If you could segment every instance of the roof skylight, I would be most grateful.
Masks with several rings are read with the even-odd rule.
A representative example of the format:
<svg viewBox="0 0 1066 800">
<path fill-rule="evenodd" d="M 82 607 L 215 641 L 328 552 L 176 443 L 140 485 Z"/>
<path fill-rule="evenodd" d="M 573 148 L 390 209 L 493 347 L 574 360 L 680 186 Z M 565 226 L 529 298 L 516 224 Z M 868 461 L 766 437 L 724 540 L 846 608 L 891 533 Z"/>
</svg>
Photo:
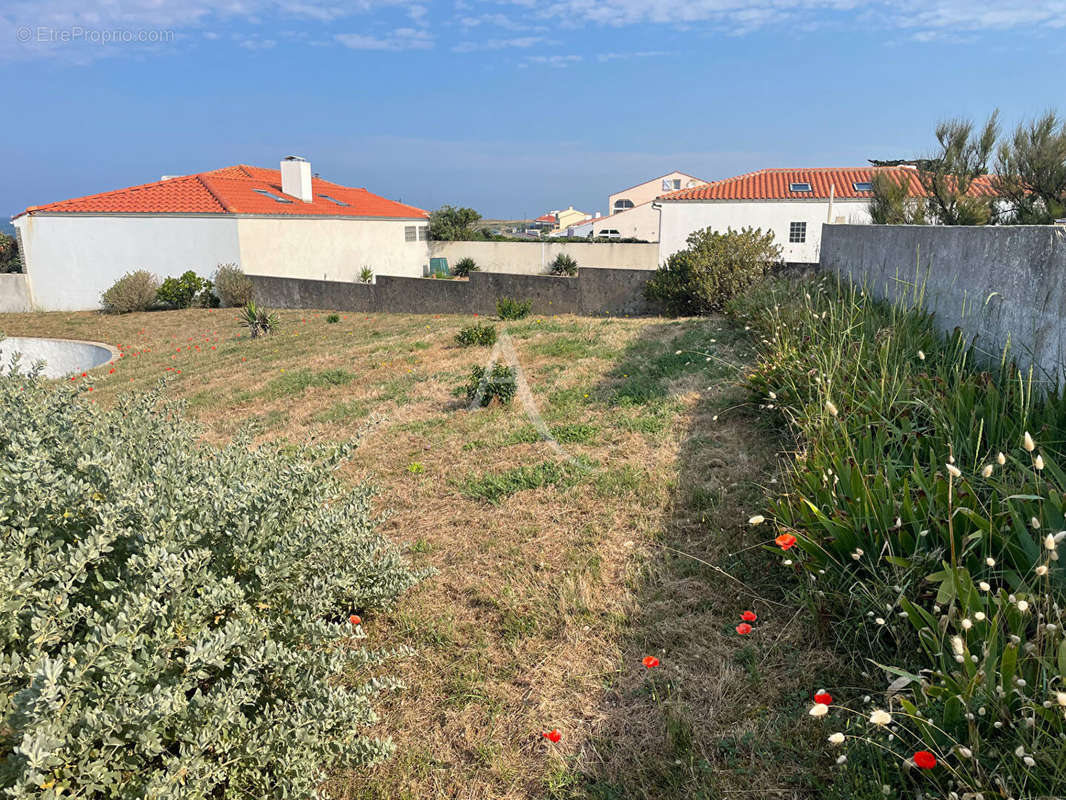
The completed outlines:
<svg viewBox="0 0 1066 800">
<path fill-rule="evenodd" d="M 293 203 L 292 199 L 285 198 L 266 190 L 256 188 L 252 190 L 262 195 L 270 198 L 280 203 Z"/>
<path fill-rule="evenodd" d="M 328 195 L 324 194 L 320 194 L 319 196 L 339 206 L 345 207 L 349 207 L 351 205 L 349 203 L 336 199 Z"/>
<path fill-rule="evenodd" d="M 791 182 L 789 185 L 790 192 L 813 192 L 812 186 L 809 182 Z"/>
<path fill-rule="evenodd" d="M 873 186 L 872 182 L 853 182 L 853 187 L 856 192 L 870 192 L 873 190 Z"/>
</svg>

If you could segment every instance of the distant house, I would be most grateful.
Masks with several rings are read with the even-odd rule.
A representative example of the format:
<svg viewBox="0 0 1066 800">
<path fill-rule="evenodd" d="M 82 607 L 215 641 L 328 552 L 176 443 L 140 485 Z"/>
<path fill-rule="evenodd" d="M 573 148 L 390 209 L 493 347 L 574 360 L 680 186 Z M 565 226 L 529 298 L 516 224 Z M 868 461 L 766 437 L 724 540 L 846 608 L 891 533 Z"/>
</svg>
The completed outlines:
<svg viewBox="0 0 1066 800">
<path fill-rule="evenodd" d="M 290 156 L 276 169 L 239 165 L 193 175 L 167 177 L 152 183 L 29 208 L 13 219 L 21 243 L 32 304 L 42 310 L 73 310 L 99 308 L 100 294 L 124 273 L 142 268 L 163 277 L 193 270 L 208 277 L 220 263 L 234 263 L 250 274 L 355 282 L 365 266 L 377 275 L 422 276 L 428 262 L 428 214 L 421 209 L 386 199 L 361 188 L 348 187 L 312 176 L 310 162 Z"/>
<path fill-rule="evenodd" d="M 651 205 L 658 196 L 675 190 L 705 185 L 706 181 L 678 171 L 674 171 L 609 195 L 609 216 L 586 220 L 571 227 L 570 235 L 580 237 L 634 238 L 652 242 L 659 241 L 659 210 Z"/>
<path fill-rule="evenodd" d="M 687 237 L 694 231 L 710 227 L 717 231 L 750 227 L 772 231 L 783 252 L 783 260 L 790 263 L 818 263 L 823 224 L 869 224 L 871 220 L 868 208 L 872 193 L 872 182 L 877 172 L 888 172 L 907 181 L 914 197 L 925 195 L 916 168 L 902 166 L 883 167 L 784 169 L 766 169 L 662 195 L 654 204 L 660 211 L 659 254 L 661 263 L 670 255 L 686 247 Z M 990 179 L 975 181 L 972 192 L 995 195 Z"/>
<path fill-rule="evenodd" d="M 553 212 L 557 222 L 552 235 L 565 235 L 568 228 L 581 221 L 591 218 L 594 215 L 577 210 L 571 205 L 566 209 Z"/>
</svg>

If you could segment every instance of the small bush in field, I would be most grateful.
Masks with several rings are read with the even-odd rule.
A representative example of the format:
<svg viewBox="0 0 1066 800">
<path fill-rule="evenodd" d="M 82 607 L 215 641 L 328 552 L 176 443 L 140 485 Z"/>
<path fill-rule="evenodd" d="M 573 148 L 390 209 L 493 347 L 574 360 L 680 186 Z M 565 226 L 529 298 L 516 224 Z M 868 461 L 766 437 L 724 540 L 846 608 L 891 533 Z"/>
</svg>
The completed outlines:
<svg viewBox="0 0 1066 800">
<path fill-rule="evenodd" d="M 502 320 L 517 320 L 525 318 L 531 312 L 532 306 L 532 301 L 527 300 L 521 301 L 508 297 L 504 297 L 497 300 L 496 306 L 497 314 Z"/>
<path fill-rule="evenodd" d="M 480 271 L 480 267 L 476 263 L 471 257 L 465 257 L 458 260 L 452 269 L 452 275 L 459 277 L 467 277 L 471 272 Z"/>
<path fill-rule="evenodd" d="M 221 448 L 205 445 L 197 428 L 157 392 L 124 398 L 111 410 L 87 402 L 76 385 L 55 386 L 31 377 L 0 377 L 0 657 L 0 793 L 12 798 L 161 798 L 315 797 L 328 774 L 379 761 L 393 749 L 390 742 L 368 734 L 378 719 L 371 700 L 397 683 L 378 671 L 386 653 L 362 648 L 366 613 L 391 606 L 418 578 L 388 539 L 375 530 L 370 488 L 345 486 L 336 475 L 355 443 L 327 448 L 252 448 L 245 438 Z"/>
<path fill-rule="evenodd" d="M 120 314 L 147 310 L 155 303 L 160 283 L 158 278 L 145 270 L 139 270 L 125 274 L 120 278 L 107 290 L 101 295 L 101 302 L 105 311 Z"/>
<path fill-rule="evenodd" d="M 687 248 L 669 256 L 666 263 L 657 269 L 645 286 L 644 292 L 647 299 L 661 303 L 668 314 L 679 316 L 701 315 L 721 311 L 730 299 L 762 278 L 770 268 L 781 260 L 781 248 L 774 243 L 774 232 L 750 228 L 722 233 L 706 228 L 689 234 Z"/>
<path fill-rule="evenodd" d="M 212 282 L 197 275 L 190 269 L 177 278 L 169 277 L 164 280 L 157 291 L 156 299 L 161 304 L 178 309 L 185 309 L 197 305 L 203 307 L 217 307 L 219 299 L 214 293 Z"/>
<path fill-rule="evenodd" d="M 223 264 L 218 266 L 214 278 L 214 288 L 222 306 L 239 308 L 244 306 L 253 299 L 253 284 L 249 277 L 236 264 Z"/>
<path fill-rule="evenodd" d="M 559 253 L 550 264 L 549 269 L 550 274 L 562 276 L 573 276 L 577 274 L 578 270 L 578 265 L 575 258 L 565 253 Z"/>
<path fill-rule="evenodd" d="M 495 326 L 480 323 L 476 323 L 475 325 L 463 327 L 456 336 L 456 342 L 461 346 L 486 346 L 493 345 L 497 339 L 497 332 Z"/>
<path fill-rule="evenodd" d="M 468 403 L 472 403 L 477 400 L 481 406 L 488 406 L 494 399 L 503 404 L 509 403 L 515 396 L 517 389 L 517 378 L 515 368 L 496 363 L 488 374 L 482 366 L 473 366 L 470 377 L 464 387 L 464 392 Z"/>
<path fill-rule="evenodd" d="M 251 338 L 258 338 L 261 334 L 273 335 L 280 327 L 280 320 L 277 314 L 262 306 L 258 306 L 253 302 L 249 302 L 242 310 L 238 318 L 238 324 L 249 329 Z"/>
<path fill-rule="evenodd" d="M 340 314 L 332 313 L 326 317 L 326 322 L 332 324 L 339 323 L 341 320 Z"/>
</svg>

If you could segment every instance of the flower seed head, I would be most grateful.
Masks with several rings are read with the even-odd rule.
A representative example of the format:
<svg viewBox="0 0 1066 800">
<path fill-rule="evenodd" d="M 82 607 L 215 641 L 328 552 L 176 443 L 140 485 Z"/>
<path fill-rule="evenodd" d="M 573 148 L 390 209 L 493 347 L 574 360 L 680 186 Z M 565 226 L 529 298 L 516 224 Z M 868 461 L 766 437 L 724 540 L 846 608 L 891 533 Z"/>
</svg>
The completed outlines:
<svg viewBox="0 0 1066 800">
<path fill-rule="evenodd" d="M 1031 452 L 1035 451 L 1035 443 L 1028 431 L 1025 431 L 1023 438 L 1023 446 L 1026 451 Z"/>
</svg>

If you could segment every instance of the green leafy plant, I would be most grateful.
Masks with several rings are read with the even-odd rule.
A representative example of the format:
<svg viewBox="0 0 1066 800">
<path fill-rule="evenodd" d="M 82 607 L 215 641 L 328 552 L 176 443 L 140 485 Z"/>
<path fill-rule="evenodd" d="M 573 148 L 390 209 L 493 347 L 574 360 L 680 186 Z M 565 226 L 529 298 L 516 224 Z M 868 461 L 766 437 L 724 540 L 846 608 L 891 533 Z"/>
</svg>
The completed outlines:
<svg viewBox="0 0 1066 800">
<path fill-rule="evenodd" d="M 514 397 L 517 391 L 517 377 L 515 368 L 496 363 L 488 373 L 482 366 L 473 366 L 468 382 L 461 388 L 468 403 L 478 402 L 483 407 L 490 405 L 495 399 L 502 404 L 508 404 Z"/>
<path fill-rule="evenodd" d="M 372 284 L 374 276 L 373 270 L 370 267 L 364 266 L 361 270 L 359 276 L 359 282 L 366 284 Z"/>
<path fill-rule="evenodd" d="M 160 284 L 159 279 L 144 269 L 127 273 L 120 278 L 107 290 L 101 295 L 101 303 L 105 311 L 119 314 L 146 311 L 155 303 Z"/>
<path fill-rule="evenodd" d="M 332 313 L 327 316 L 325 321 L 330 324 L 335 324 L 340 322 L 341 318 L 339 314 L 335 313 Z"/>
<path fill-rule="evenodd" d="M 510 297 L 504 297 L 497 300 L 496 306 L 497 314 L 502 320 L 517 320 L 522 319 L 528 316 L 532 309 L 532 301 L 528 300 L 524 300 L 520 301 Z"/>
<path fill-rule="evenodd" d="M 479 267 L 472 257 L 463 257 L 456 262 L 452 269 L 452 274 L 457 277 L 468 277 L 471 272 L 481 271 Z"/>
<path fill-rule="evenodd" d="M 220 264 L 217 269 L 213 279 L 214 283 L 214 289 L 222 305 L 226 307 L 243 307 L 254 299 L 254 288 L 251 280 L 236 264 Z"/>
<path fill-rule="evenodd" d="M 476 323 L 476 324 L 464 327 L 456 334 L 456 342 L 461 346 L 490 346 L 496 343 L 497 337 L 497 332 L 495 326 L 490 324 Z"/>
<path fill-rule="evenodd" d="M 217 307 L 218 300 L 213 291 L 213 285 L 211 281 L 198 276 L 190 269 L 177 278 L 169 277 L 164 280 L 157 291 L 156 299 L 159 303 L 174 308 L 180 309 L 191 308 L 194 304 L 204 307 Z"/>
<path fill-rule="evenodd" d="M 18 273 L 23 272 L 23 264 L 16 237 L 0 233 L 0 274 L 7 273 Z"/>
<path fill-rule="evenodd" d="M 553 275 L 564 276 L 577 276 L 578 268 L 577 260 L 565 253 L 558 253 L 549 266 L 549 273 Z"/>
<path fill-rule="evenodd" d="M 1057 552 L 1066 535 L 1066 477 L 1060 443 L 1066 440 L 1066 400 L 1057 392 L 1035 392 L 1032 374 L 1019 372 L 1007 349 L 996 362 L 980 355 L 959 332 L 946 336 L 937 331 L 923 305 L 921 285 L 894 304 L 875 301 L 862 288 L 822 278 L 806 284 L 768 282 L 731 303 L 730 311 L 758 333 L 763 355 L 747 379 L 758 403 L 787 419 L 800 446 L 768 513 L 787 566 L 800 576 L 801 595 L 817 619 L 825 620 L 841 652 L 856 657 L 856 671 L 879 665 L 897 706 L 892 739 L 874 729 L 855 734 L 855 746 L 867 748 L 864 758 L 884 761 L 885 774 L 907 782 L 895 767 L 920 750 L 950 767 L 922 775 L 930 795 L 969 794 L 990 790 L 1009 796 L 1021 785 L 1034 796 L 1051 796 L 1066 778 L 1061 750 L 1066 728 L 1066 645 L 1062 642 L 1066 576 Z"/>
<path fill-rule="evenodd" d="M 160 392 L 125 397 L 110 409 L 86 402 L 83 388 L 20 376 L 0 376 L 0 519 L 4 520 L 0 550 L 0 789 L 9 797 L 163 798 L 316 797 L 327 775 L 379 761 L 393 749 L 390 741 L 373 736 L 375 693 L 399 685 L 380 669 L 389 653 L 363 647 L 374 610 L 390 607 L 419 578 L 389 539 L 375 530 L 371 488 L 342 483 L 336 470 L 352 453 L 355 442 L 333 447 L 253 447 L 246 437 L 220 448 L 205 445 L 200 432 Z"/>
<path fill-rule="evenodd" d="M 465 241 L 485 238 L 484 233 L 475 225 L 481 218 L 480 214 L 471 208 L 455 207 L 447 204 L 429 214 L 429 238 L 436 241 Z"/>
<path fill-rule="evenodd" d="M 702 315 L 722 310 L 726 302 L 761 279 L 781 259 L 781 248 L 774 243 L 773 232 L 748 227 L 738 231 L 730 229 L 724 234 L 708 228 L 693 232 L 687 239 L 688 248 L 670 255 L 665 264 L 659 267 L 645 286 L 644 292 L 647 299 L 661 303 L 668 314 L 679 316 Z"/>
<path fill-rule="evenodd" d="M 253 302 L 249 302 L 242 310 L 238 318 L 238 324 L 249 329 L 250 334 L 253 339 L 265 334 L 270 335 L 276 333 L 280 326 L 280 320 L 277 314 L 264 307 L 257 305 Z"/>
</svg>

